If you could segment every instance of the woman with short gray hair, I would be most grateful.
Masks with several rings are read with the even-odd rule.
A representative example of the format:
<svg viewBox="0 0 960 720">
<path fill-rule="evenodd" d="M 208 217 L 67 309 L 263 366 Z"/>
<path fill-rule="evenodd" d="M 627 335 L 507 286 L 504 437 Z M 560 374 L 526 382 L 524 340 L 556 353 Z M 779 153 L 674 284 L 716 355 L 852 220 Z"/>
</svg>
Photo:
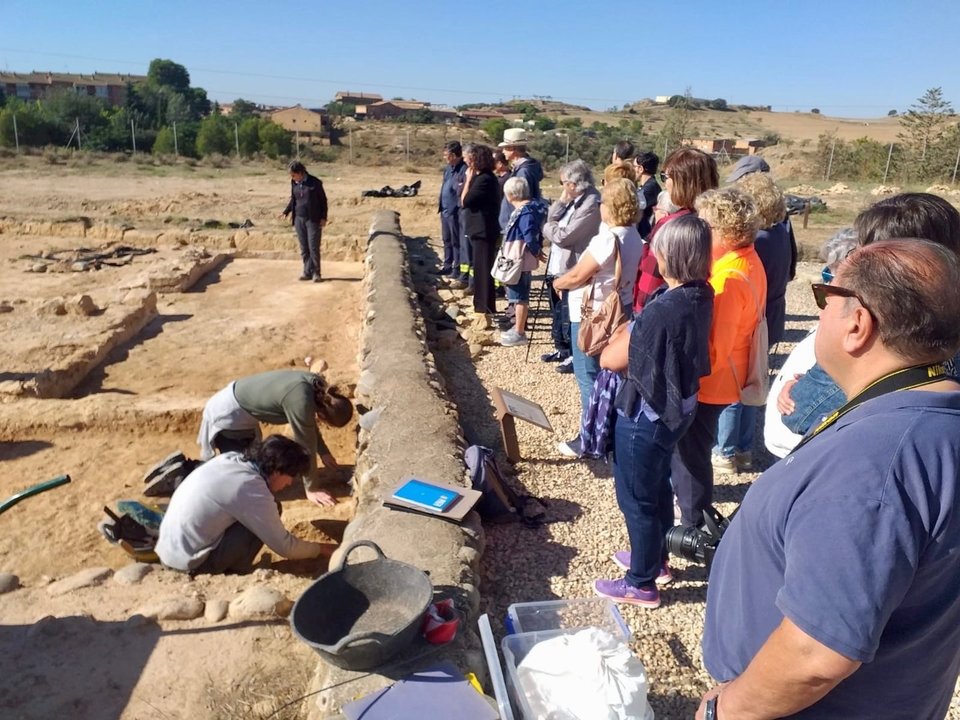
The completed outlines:
<svg viewBox="0 0 960 720">
<path fill-rule="evenodd" d="M 689 214 L 666 224 L 655 236 L 651 247 L 667 288 L 657 293 L 645 306 L 643 313 L 617 333 L 599 357 L 602 368 L 626 375 L 614 402 L 616 409 L 613 434 L 613 466 L 617 499 L 625 520 L 631 549 L 614 552 L 613 562 L 627 572 L 620 579 L 598 580 L 593 585 L 596 594 L 618 602 L 656 609 L 660 603 L 659 586 L 672 581 L 664 535 L 673 525 L 673 494 L 670 483 L 670 460 L 675 446 L 694 420 L 701 377 L 710 373 L 709 339 L 714 293 L 707 280 L 711 265 L 711 234 L 707 223 Z"/>
<path fill-rule="evenodd" d="M 506 286 L 507 301 L 514 306 L 514 326 L 503 332 L 500 337 L 500 344 L 504 346 L 517 346 L 526 344 L 528 340 L 525 331 L 528 314 L 532 270 L 537 268 L 543 243 L 541 229 L 545 221 L 546 209 L 545 203 L 541 199 L 532 200 L 530 188 L 526 179 L 518 175 L 507 180 L 504 185 L 505 198 L 514 209 L 510 216 L 505 229 L 504 244 L 522 242 L 521 269 L 520 276 L 515 284 Z"/>
</svg>

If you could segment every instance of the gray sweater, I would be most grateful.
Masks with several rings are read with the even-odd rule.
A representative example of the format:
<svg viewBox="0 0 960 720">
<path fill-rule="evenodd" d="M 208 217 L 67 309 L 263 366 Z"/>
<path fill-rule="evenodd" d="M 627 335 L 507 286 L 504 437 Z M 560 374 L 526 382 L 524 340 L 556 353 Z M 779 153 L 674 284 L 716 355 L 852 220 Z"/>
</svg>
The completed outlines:
<svg viewBox="0 0 960 720">
<path fill-rule="evenodd" d="M 314 558 L 321 554 L 324 545 L 299 539 L 288 532 L 282 524 L 276 502 L 264 478 L 255 464 L 242 460 L 240 453 L 222 454 L 203 464 L 190 474 L 176 490 L 161 523 L 156 551 L 163 565 L 182 571 L 189 571 L 199 566 L 219 543 L 227 529 L 235 522 L 239 522 L 252 532 L 277 554 L 290 559 Z"/>
<path fill-rule="evenodd" d="M 559 265 L 564 273 L 575 265 L 593 237 L 597 234 L 601 222 L 600 211 L 600 194 L 595 188 L 591 187 L 573 201 L 573 211 L 566 225 L 559 224 L 570 206 L 559 201 L 553 203 L 548 212 L 547 221 L 542 230 L 545 245 L 551 244 L 550 253 L 560 253 Z"/>
</svg>

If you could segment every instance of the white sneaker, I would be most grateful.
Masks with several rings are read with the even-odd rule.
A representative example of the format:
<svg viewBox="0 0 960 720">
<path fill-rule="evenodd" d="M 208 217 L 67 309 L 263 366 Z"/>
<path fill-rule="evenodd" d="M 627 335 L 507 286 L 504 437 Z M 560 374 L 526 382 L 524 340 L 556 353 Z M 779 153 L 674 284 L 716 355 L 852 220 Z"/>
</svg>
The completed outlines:
<svg viewBox="0 0 960 720">
<path fill-rule="evenodd" d="M 581 451 L 581 438 L 578 436 L 570 441 L 558 443 L 557 448 L 558 452 L 565 457 L 574 458 L 579 458 Z"/>
<path fill-rule="evenodd" d="M 517 346 L 526 344 L 528 340 L 526 335 L 518 332 L 514 329 L 511 329 L 500 334 L 500 345 L 507 347 Z"/>
</svg>

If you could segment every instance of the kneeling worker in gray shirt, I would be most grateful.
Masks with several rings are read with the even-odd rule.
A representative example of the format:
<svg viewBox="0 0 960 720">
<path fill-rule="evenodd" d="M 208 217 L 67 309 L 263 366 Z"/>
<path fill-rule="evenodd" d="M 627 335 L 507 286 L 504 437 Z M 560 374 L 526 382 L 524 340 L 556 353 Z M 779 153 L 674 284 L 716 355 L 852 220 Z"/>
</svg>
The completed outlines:
<svg viewBox="0 0 960 720">
<path fill-rule="evenodd" d="M 314 558 L 321 554 L 324 545 L 299 539 L 287 531 L 280 519 L 280 509 L 274 495 L 290 486 L 296 477 L 305 473 L 309 466 L 307 452 L 296 442 L 279 435 L 272 435 L 261 443 L 256 443 L 243 453 L 229 452 L 218 456 L 200 466 L 185 479 L 173 496 L 161 523 L 156 551 L 164 566 L 193 574 L 204 573 L 249 572 L 256 556 L 264 544 L 277 554 L 290 559 Z"/>
</svg>

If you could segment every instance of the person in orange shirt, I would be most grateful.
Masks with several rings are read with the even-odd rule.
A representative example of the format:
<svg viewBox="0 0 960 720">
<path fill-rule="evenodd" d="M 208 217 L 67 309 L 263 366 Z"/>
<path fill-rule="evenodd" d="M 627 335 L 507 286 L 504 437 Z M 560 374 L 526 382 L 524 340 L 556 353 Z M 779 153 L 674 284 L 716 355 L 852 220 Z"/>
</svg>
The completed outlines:
<svg viewBox="0 0 960 720">
<path fill-rule="evenodd" d="M 697 213 L 711 228 L 713 262 L 710 279 L 715 294 L 709 342 L 711 374 L 701 380 L 697 407 L 692 425 L 678 443 L 671 462 L 672 481 L 681 512 L 681 521 L 684 526 L 698 527 L 702 524 L 703 512 L 712 504 L 713 482 L 711 451 L 716 439 L 718 418 L 724 408 L 740 399 L 740 379 L 746 378 L 752 337 L 759 323 L 758 304 L 762 307 L 766 297 L 766 277 L 762 263 L 753 246 L 761 218 L 751 197 L 738 188 L 705 191 L 695 202 Z"/>
</svg>

